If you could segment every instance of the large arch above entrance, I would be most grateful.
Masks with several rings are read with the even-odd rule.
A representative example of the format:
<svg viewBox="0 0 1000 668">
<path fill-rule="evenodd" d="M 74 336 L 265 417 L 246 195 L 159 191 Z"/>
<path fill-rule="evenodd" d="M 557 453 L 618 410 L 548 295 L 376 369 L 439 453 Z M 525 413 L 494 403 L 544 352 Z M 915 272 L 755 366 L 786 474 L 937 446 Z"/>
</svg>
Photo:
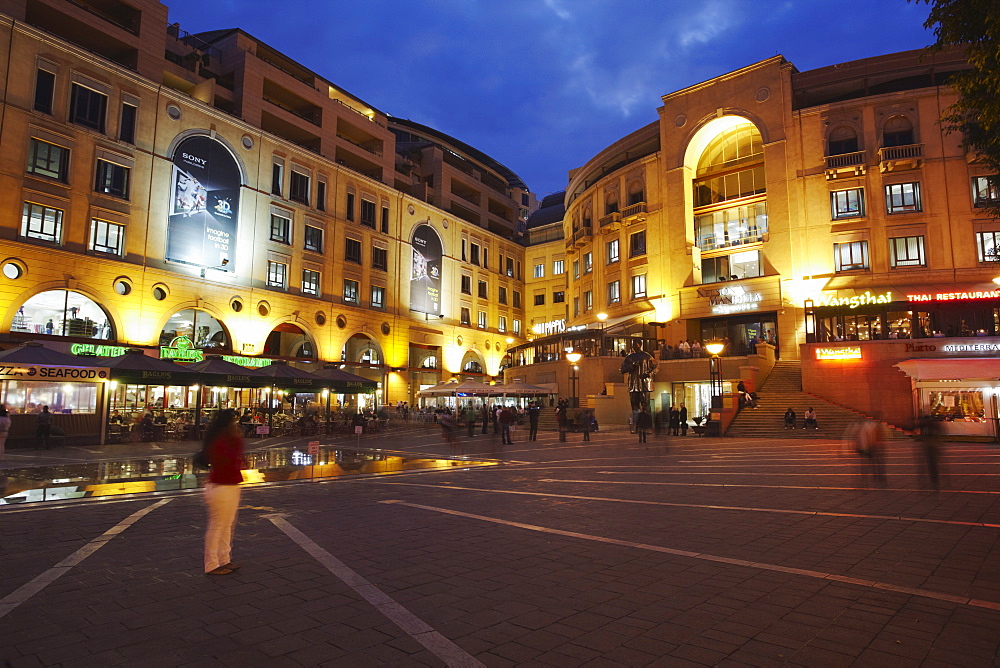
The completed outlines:
<svg viewBox="0 0 1000 668">
<path fill-rule="evenodd" d="M 163 326 L 159 335 L 159 346 L 170 346 L 171 342 L 181 337 L 187 337 L 190 341 L 193 348 L 204 349 L 214 353 L 232 352 L 232 339 L 225 325 L 208 312 L 198 308 L 187 308 L 176 312 L 167 319 Z"/>
<path fill-rule="evenodd" d="M 299 326 L 293 323 L 280 323 L 269 334 L 265 342 L 263 352 L 264 356 L 283 357 L 293 357 L 309 359 L 315 359 L 317 355 L 316 346 L 311 336 Z"/>
<path fill-rule="evenodd" d="M 112 320 L 106 311 L 89 297 L 80 292 L 64 289 L 55 289 L 39 293 L 31 297 L 19 306 L 11 324 L 10 332 L 42 335 L 114 340 L 116 335 Z"/>
<path fill-rule="evenodd" d="M 471 349 L 464 354 L 460 367 L 462 374 L 486 375 L 486 365 L 483 357 L 477 350 Z"/>
</svg>

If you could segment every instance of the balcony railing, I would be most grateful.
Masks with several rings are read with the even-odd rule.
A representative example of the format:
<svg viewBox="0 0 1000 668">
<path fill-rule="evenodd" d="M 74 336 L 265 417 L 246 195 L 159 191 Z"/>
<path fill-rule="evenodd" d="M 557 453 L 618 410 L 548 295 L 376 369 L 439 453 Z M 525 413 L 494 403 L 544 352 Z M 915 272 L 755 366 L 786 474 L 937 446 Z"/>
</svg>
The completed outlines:
<svg viewBox="0 0 1000 668">
<path fill-rule="evenodd" d="M 573 244 L 581 244 L 591 237 L 593 233 L 591 227 L 583 227 L 573 232 Z"/>
<path fill-rule="evenodd" d="M 622 216 L 621 212 L 614 212 L 603 216 L 598 219 L 599 225 L 601 228 L 621 222 Z"/>
<path fill-rule="evenodd" d="M 310 123 L 322 128 L 321 114 L 317 109 L 310 114 L 304 113 L 297 110 L 270 97 L 264 96 L 263 100 L 268 103 L 281 109 Z"/>
<path fill-rule="evenodd" d="M 645 220 L 647 211 L 647 207 L 646 202 L 638 202 L 624 208 L 620 213 L 623 220 L 635 222 Z"/>
<path fill-rule="evenodd" d="M 879 157 L 881 162 L 906 160 L 923 157 L 923 144 L 912 144 L 908 145 L 879 148 Z"/>
<path fill-rule="evenodd" d="M 826 156 L 826 169 L 834 169 L 856 166 L 865 164 L 866 156 L 866 151 L 855 151 L 857 152 Z"/>
<path fill-rule="evenodd" d="M 377 157 L 382 157 L 382 153 L 375 149 L 355 141 L 339 133 L 336 135 L 339 139 L 343 140 L 368 152 Z"/>
</svg>

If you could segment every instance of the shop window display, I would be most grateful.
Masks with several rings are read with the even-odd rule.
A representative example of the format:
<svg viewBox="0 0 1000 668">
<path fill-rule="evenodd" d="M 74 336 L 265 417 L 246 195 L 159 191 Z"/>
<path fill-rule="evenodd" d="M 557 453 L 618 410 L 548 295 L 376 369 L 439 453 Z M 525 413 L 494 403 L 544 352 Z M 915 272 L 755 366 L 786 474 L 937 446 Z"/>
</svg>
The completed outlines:
<svg viewBox="0 0 1000 668">
<path fill-rule="evenodd" d="M 56 336 L 102 339 L 114 339 L 114 334 L 110 319 L 100 306 L 83 294 L 66 290 L 52 290 L 33 296 L 22 304 L 12 322 L 11 332 L 16 332 Z"/>
<path fill-rule="evenodd" d="M 52 413 L 92 414 L 96 412 L 98 389 L 98 383 L 72 382 L 54 382 L 9 380 L 0 382 L 5 404 L 11 413 L 39 413 L 44 405 L 48 405 Z"/>
</svg>

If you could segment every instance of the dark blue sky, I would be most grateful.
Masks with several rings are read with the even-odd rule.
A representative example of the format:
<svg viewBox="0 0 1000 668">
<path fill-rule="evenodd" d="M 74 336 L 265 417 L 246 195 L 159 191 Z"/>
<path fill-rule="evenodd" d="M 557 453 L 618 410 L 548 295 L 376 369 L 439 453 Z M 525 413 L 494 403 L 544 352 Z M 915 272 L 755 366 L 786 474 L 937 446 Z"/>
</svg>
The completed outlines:
<svg viewBox="0 0 1000 668">
<path fill-rule="evenodd" d="M 614 141 L 656 119 L 660 96 L 781 53 L 801 71 L 851 60 L 927 46 L 934 36 L 922 28 L 929 6 L 892 0 L 489 0 L 166 0 L 172 20 L 189 32 L 239 27 L 386 113 L 424 123 L 484 151 L 516 172 L 539 197 L 565 188 L 568 172 Z"/>
</svg>

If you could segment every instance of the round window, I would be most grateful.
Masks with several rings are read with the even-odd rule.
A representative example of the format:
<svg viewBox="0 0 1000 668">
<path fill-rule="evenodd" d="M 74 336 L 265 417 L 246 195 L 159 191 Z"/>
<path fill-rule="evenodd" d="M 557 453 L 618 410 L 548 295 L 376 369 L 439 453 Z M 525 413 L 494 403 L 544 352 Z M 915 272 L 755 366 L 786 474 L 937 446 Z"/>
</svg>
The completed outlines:
<svg viewBox="0 0 1000 668">
<path fill-rule="evenodd" d="M 269 304 L 265 301 L 261 301 L 258 305 L 257 309 L 259 316 L 266 316 L 269 314 L 270 310 Z"/>
<path fill-rule="evenodd" d="M 23 268 L 18 264 L 14 262 L 7 262 L 3 264 L 3 273 L 5 277 L 11 280 L 15 280 L 19 278 L 23 275 Z"/>
<path fill-rule="evenodd" d="M 241 312 L 243 308 L 243 302 L 239 299 L 233 299 L 230 304 L 231 308 L 234 312 Z"/>
<path fill-rule="evenodd" d="M 116 279 L 114 283 L 114 288 L 117 294 L 124 296 L 129 295 L 132 290 L 132 286 L 130 282 L 126 279 Z"/>
<path fill-rule="evenodd" d="M 181 119 L 181 110 L 177 105 L 173 104 L 169 104 L 167 107 L 167 113 L 170 118 L 175 121 Z"/>
<path fill-rule="evenodd" d="M 387 323 L 382 323 L 381 327 L 381 331 L 383 335 L 387 336 L 390 334 L 391 328 L 390 330 L 390 325 Z"/>
<path fill-rule="evenodd" d="M 336 319 L 336 323 L 339 328 L 342 329 L 346 328 L 347 324 L 347 318 L 343 315 L 338 315 Z"/>
<path fill-rule="evenodd" d="M 325 313 L 321 312 L 317 312 L 315 315 L 315 321 L 317 325 L 322 326 L 326 325 L 327 319 Z"/>
<path fill-rule="evenodd" d="M 155 286 L 153 289 L 153 296 L 157 301 L 161 301 L 165 300 L 168 294 L 165 288 L 161 286 Z"/>
</svg>

